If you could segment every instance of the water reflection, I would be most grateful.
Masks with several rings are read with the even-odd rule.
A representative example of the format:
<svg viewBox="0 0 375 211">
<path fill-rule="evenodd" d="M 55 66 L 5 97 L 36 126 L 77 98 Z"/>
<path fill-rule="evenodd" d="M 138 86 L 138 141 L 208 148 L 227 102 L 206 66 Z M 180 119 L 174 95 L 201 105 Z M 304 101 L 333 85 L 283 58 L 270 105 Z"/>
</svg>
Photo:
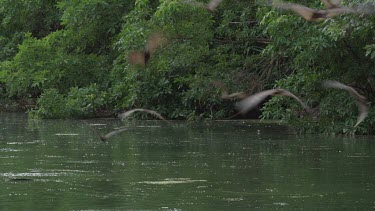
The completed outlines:
<svg viewBox="0 0 375 211">
<path fill-rule="evenodd" d="M 297 136 L 288 127 L 272 124 L 257 124 L 251 121 L 236 121 L 189 123 L 179 121 L 167 123 L 156 121 L 133 121 L 125 123 L 111 119 L 79 120 L 46 120 L 40 121 L 30 120 L 21 114 L 2 114 L 0 142 L 0 183 L 2 188 L 0 192 L 0 209 L 21 210 L 51 209 L 142 210 L 220 210 L 235 209 L 241 210 L 253 208 L 272 209 L 282 208 L 289 209 L 365 209 L 374 208 L 375 202 L 372 197 L 374 189 L 373 167 L 375 163 L 374 143 L 372 137 L 347 138 L 343 137 Z M 99 131 L 105 133 L 119 127 L 128 126 L 130 130 L 113 137 L 106 143 L 101 142 L 88 127 L 87 122 L 96 125 Z"/>
</svg>

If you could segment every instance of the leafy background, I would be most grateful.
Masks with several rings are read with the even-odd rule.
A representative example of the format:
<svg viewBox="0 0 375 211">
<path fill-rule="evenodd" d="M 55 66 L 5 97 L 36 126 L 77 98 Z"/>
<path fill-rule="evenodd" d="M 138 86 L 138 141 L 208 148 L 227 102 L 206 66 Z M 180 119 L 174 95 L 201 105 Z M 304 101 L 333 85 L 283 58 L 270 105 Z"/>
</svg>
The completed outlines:
<svg viewBox="0 0 375 211">
<path fill-rule="evenodd" d="M 286 122 L 301 132 L 317 132 L 339 134 L 374 134 L 375 115 L 372 108 L 367 119 L 359 127 L 354 127 L 358 111 L 352 98 L 343 90 L 321 89 L 321 81 L 328 79 L 337 80 L 355 88 L 369 100 L 370 104 L 374 101 L 375 47 L 375 15 L 344 15 L 321 22 L 307 22 L 291 12 L 277 10 L 260 1 L 223 0 L 215 12 L 187 4 L 182 0 L 82 0 L 69 0 L 53 1 L 49 0 L 21 1 L 0 0 L 0 87 L 3 91 L 0 95 L 3 110 L 23 109 L 28 111 L 32 118 L 85 118 L 112 115 L 123 110 L 140 107 L 156 110 L 169 119 L 226 119 L 237 113 L 234 100 L 221 100 L 220 95 L 221 90 L 212 85 L 212 81 L 221 80 L 226 84 L 230 92 L 245 91 L 250 94 L 266 89 L 278 87 L 289 90 L 306 101 L 308 105 L 319 111 L 319 115 L 307 115 L 294 100 L 283 97 L 272 97 L 261 110 L 261 117 L 265 119 L 277 119 Z M 167 41 L 151 58 L 146 67 L 128 65 L 127 54 L 143 49 L 149 35 L 156 31 L 163 31 Z M 324 8 L 319 0 L 309 1 L 293 1 L 316 8 Z M 345 6 L 367 4 L 371 1 L 352 0 L 343 2 Z M 256 111 L 249 114 L 256 117 Z"/>
</svg>

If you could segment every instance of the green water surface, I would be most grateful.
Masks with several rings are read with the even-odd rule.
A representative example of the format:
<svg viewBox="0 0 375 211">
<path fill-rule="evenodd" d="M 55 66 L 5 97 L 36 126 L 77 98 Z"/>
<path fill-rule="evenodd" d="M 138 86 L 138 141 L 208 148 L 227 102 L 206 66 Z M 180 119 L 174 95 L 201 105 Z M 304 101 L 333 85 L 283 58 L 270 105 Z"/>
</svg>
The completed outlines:
<svg viewBox="0 0 375 211">
<path fill-rule="evenodd" d="M 285 126 L 274 124 L 260 124 L 249 121 L 221 121 L 200 123 L 148 121 L 133 121 L 126 123 L 113 119 L 77 120 L 29 120 L 26 115 L 1 113 L 0 122 L 0 210 L 248 210 L 259 208 L 266 210 L 271 209 L 336 210 L 365 210 L 375 208 L 375 137 L 357 137 L 299 136 Z M 104 134 L 116 128 L 126 126 L 130 130 L 114 136 L 105 143 L 100 141 L 90 129 L 90 124 Z"/>
</svg>

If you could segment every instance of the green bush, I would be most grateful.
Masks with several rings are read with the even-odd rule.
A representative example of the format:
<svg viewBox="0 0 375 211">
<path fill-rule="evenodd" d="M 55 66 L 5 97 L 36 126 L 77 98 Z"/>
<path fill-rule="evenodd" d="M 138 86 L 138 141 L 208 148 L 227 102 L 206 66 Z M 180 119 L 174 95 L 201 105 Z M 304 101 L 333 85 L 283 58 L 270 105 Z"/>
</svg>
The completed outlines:
<svg viewBox="0 0 375 211">
<path fill-rule="evenodd" d="M 68 111 L 69 117 L 76 117 L 80 118 L 95 117 L 97 113 L 96 112 L 101 109 L 105 107 L 108 100 L 107 93 L 98 90 L 97 84 L 90 85 L 92 86 L 82 88 L 72 87 L 66 98 L 66 110 Z"/>
<path fill-rule="evenodd" d="M 19 51 L 11 61 L 3 62 L 2 69 L 3 74 L 7 76 L 1 79 L 6 85 L 7 90 L 10 96 L 30 96 L 38 97 L 44 90 L 53 88 L 62 93 L 66 93 L 71 87 L 80 86 L 86 86 L 93 82 L 99 81 L 100 78 L 104 79 L 108 67 L 108 63 L 105 57 L 91 54 L 89 55 L 65 52 L 64 50 L 55 47 L 58 37 L 54 33 L 50 35 L 53 39 L 49 37 L 42 39 L 32 38 L 30 34 L 27 35 L 23 43 L 19 47 Z M 62 36 L 61 32 L 56 32 Z M 105 83 L 105 80 L 100 81 Z"/>
<path fill-rule="evenodd" d="M 60 93 L 55 89 L 51 89 L 45 90 L 41 96 L 37 101 L 37 109 L 29 112 L 32 117 L 39 118 L 82 118 L 95 117 L 101 110 L 106 108 L 106 103 L 108 100 L 108 94 L 102 91 L 98 91 L 98 87 L 95 83 L 87 87 L 80 88 L 76 87 L 72 87 L 69 92 L 65 95 Z"/>
<path fill-rule="evenodd" d="M 38 98 L 37 103 L 38 106 L 37 109 L 29 111 L 30 116 L 34 118 L 65 118 L 69 117 L 66 105 L 67 104 L 67 100 L 64 96 L 59 93 L 57 89 L 48 89 Z"/>
</svg>

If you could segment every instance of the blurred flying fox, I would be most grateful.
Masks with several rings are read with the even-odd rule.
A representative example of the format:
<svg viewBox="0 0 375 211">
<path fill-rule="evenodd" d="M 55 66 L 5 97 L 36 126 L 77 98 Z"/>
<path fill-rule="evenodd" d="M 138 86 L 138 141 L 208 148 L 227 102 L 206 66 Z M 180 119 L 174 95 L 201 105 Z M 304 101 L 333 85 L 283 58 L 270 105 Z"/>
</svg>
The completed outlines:
<svg viewBox="0 0 375 211">
<path fill-rule="evenodd" d="M 150 58 L 154 53 L 157 48 L 162 45 L 162 44 L 165 39 L 164 35 L 160 32 L 153 32 L 149 37 L 146 44 L 145 49 L 146 50 L 141 51 L 131 52 L 128 56 L 128 60 L 130 64 L 135 65 L 140 65 L 144 67 L 145 67 L 148 62 Z"/>
<path fill-rule="evenodd" d="M 158 113 L 152 110 L 137 108 L 138 109 L 133 109 L 123 113 L 119 114 L 118 117 L 122 120 L 128 117 L 135 112 L 137 112 L 137 111 L 149 113 L 165 121 L 166 121 L 164 117 L 163 117 Z M 106 141 L 113 136 L 119 133 L 121 133 L 128 130 L 128 128 L 120 128 L 110 132 L 108 134 L 104 135 L 100 134 L 95 128 L 90 125 L 91 130 L 99 137 L 101 141 L 105 142 Z"/>
<path fill-rule="evenodd" d="M 106 141 L 111 137 L 117 134 L 128 130 L 127 128 L 122 128 L 112 131 L 105 135 L 101 135 L 94 127 L 90 126 L 91 130 L 99 137 L 101 141 L 105 142 Z"/>
<path fill-rule="evenodd" d="M 265 100 L 268 96 L 281 96 L 279 95 L 291 97 L 293 98 L 300 103 L 305 110 L 310 113 L 312 111 L 311 110 L 305 103 L 292 93 L 284 89 L 278 89 L 280 88 L 276 89 L 272 89 L 263 91 L 250 96 L 242 100 L 236 104 L 237 109 L 242 113 L 245 113 L 250 110 L 254 108 L 259 104 Z"/>
<path fill-rule="evenodd" d="M 340 1 L 336 0 L 337 1 L 322 0 L 323 3 L 327 9 L 324 10 L 314 9 L 308 7 L 303 5 L 291 3 L 287 3 L 277 0 L 275 1 L 271 1 L 272 6 L 282 9 L 287 10 L 291 10 L 299 15 L 308 21 L 322 21 L 335 16 L 342 14 L 348 14 L 352 13 L 357 14 L 365 14 L 374 13 L 374 11 L 372 11 L 366 8 L 348 7 L 343 7 L 340 5 Z"/>
<path fill-rule="evenodd" d="M 223 0 L 212 0 L 207 4 L 206 4 L 192 0 L 183 0 L 183 2 L 191 5 L 201 7 L 211 12 L 214 12 L 218 6 L 221 2 Z"/>
<path fill-rule="evenodd" d="M 340 8 L 341 8 L 341 0 L 321 0 L 327 9 Z"/>
<path fill-rule="evenodd" d="M 134 109 L 127 111 L 123 113 L 118 114 L 118 117 L 122 120 L 126 119 L 128 117 L 135 112 L 139 111 L 141 112 L 145 112 L 153 115 L 162 120 L 166 121 L 166 119 L 161 115 L 155 111 L 147 109 L 137 108 L 135 109 Z"/>
<path fill-rule="evenodd" d="M 227 88 L 223 82 L 219 81 L 215 81 L 211 83 L 222 90 L 222 93 L 221 98 L 224 99 L 230 99 L 234 98 L 243 99 L 247 97 L 247 94 L 244 92 L 238 92 L 230 94 L 228 93 Z"/>
<path fill-rule="evenodd" d="M 355 127 L 359 125 L 368 115 L 369 111 L 369 108 L 368 103 L 365 97 L 359 94 L 355 89 L 351 87 L 336 81 L 335 81 L 328 80 L 323 82 L 323 87 L 328 88 L 333 88 L 346 90 L 354 99 L 359 111 L 359 116 L 358 114 L 357 122 L 355 125 Z"/>
</svg>

